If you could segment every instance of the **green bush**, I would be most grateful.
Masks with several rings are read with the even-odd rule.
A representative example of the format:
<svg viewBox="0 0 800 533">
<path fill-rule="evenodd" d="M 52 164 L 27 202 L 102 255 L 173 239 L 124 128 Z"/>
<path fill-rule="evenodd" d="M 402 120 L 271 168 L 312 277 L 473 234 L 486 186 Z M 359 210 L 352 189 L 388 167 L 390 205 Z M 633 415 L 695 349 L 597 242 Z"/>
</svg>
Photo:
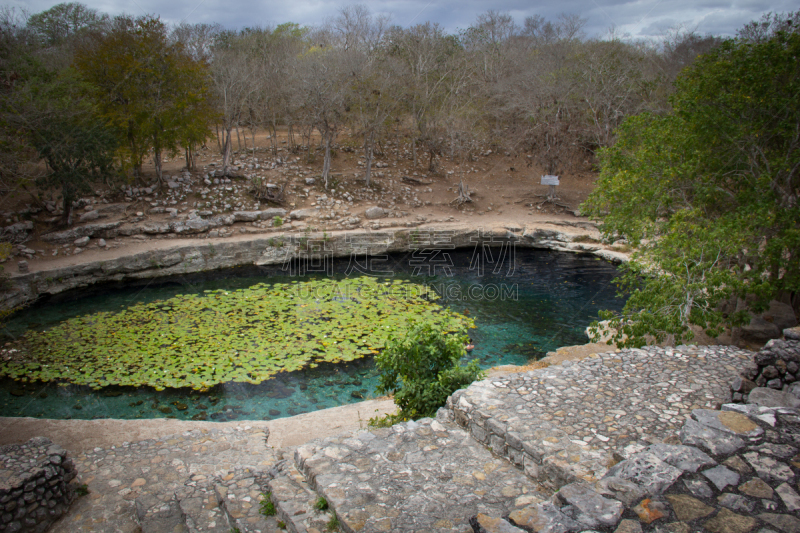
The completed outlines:
<svg viewBox="0 0 800 533">
<path fill-rule="evenodd" d="M 445 404 L 447 397 L 455 391 L 483 377 L 476 358 L 464 367 L 459 362 L 466 352 L 465 348 L 468 338 L 464 332 L 447 332 L 431 324 L 416 325 L 402 338 L 394 338 L 390 339 L 385 350 L 375 357 L 376 364 L 381 373 L 377 390 L 379 394 L 393 393 L 395 402 L 402 411 L 394 417 L 395 421 L 434 416 L 437 409 Z"/>
</svg>

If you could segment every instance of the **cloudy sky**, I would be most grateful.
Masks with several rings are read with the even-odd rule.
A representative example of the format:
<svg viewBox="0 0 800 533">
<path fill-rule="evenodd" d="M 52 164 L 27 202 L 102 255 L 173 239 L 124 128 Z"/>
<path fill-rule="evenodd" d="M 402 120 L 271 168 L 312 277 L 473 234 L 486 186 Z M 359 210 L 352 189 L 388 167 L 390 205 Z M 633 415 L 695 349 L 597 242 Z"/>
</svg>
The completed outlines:
<svg viewBox="0 0 800 533">
<path fill-rule="evenodd" d="M 391 16 L 391 23 L 405 27 L 425 21 L 438 22 L 450 32 L 468 27 L 479 14 L 491 9 L 510 13 L 521 24 L 527 16 L 537 14 L 553 20 L 560 13 L 578 14 L 587 20 L 585 31 L 590 36 L 603 36 L 613 26 L 617 33 L 637 38 L 662 36 L 668 28 L 683 27 L 704 34 L 731 35 L 746 22 L 759 18 L 765 12 L 785 12 L 797 9 L 797 0 L 526 0 L 373 0 L 360 2 L 309 0 L 86 0 L 83 4 L 113 15 L 123 13 L 134 15 L 157 14 L 166 22 L 219 23 L 228 28 L 296 22 L 305 25 L 319 24 L 337 13 L 338 9 L 352 3 L 362 3 L 368 6 L 371 12 Z M 51 0 L 0 0 L 0 4 L 26 9 L 31 13 L 43 11 L 60 2 Z"/>
</svg>

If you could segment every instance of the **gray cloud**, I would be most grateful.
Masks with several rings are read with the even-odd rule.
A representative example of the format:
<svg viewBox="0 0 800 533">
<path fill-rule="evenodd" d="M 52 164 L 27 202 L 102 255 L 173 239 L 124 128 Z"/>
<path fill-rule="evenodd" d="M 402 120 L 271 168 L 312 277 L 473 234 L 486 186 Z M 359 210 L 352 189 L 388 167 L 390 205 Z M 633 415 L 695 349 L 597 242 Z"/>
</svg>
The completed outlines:
<svg viewBox="0 0 800 533">
<path fill-rule="evenodd" d="M 667 28 L 681 26 L 703 33 L 733 35 L 738 28 L 768 11 L 777 12 L 789 11 L 797 8 L 795 0 L 695 0 L 562 0 L 558 2 L 547 1 L 499 0 L 488 2 L 484 0 L 374 0 L 364 2 L 374 13 L 388 15 L 393 23 L 404 27 L 425 21 L 438 22 L 449 31 L 466 28 L 475 21 L 478 15 L 490 9 L 510 13 L 521 24 L 527 16 L 539 15 L 553 21 L 560 13 L 577 14 L 587 19 L 586 33 L 591 36 L 603 35 L 612 26 L 620 33 L 636 38 L 660 37 Z M 176 23 L 185 20 L 189 22 L 219 23 L 228 28 L 296 22 L 305 25 L 321 24 L 350 2 L 337 3 L 319 0 L 297 0 L 288 2 L 275 0 L 241 0 L 233 2 L 218 0 L 85 0 L 86 5 L 113 15 L 125 12 L 133 15 L 156 14 L 167 22 Z M 22 7 L 33 13 L 48 9 L 59 2 L 51 0 L 6 0 L 6 5 Z"/>
</svg>

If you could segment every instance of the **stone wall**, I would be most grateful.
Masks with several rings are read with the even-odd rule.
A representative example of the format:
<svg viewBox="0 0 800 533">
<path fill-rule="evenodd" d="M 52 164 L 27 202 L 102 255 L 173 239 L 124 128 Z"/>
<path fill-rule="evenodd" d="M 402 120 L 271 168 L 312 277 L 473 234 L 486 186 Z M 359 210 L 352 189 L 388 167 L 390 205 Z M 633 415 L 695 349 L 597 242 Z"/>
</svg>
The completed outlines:
<svg viewBox="0 0 800 533">
<path fill-rule="evenodd" d="M 7 445 L 0 448 L 0 531 L 9 532 L 42 532 L 66 511 L 74 496 L 74 488 L 68 483 L 77 475 L 72 461 L 68 456 L 66 450 L 43 437 L 36 437 L 21 445 Z"/>
<path fill-rule="evenodd" d="M 767 388 L 779 391 L 787 391 L 796 382 L 800 381 L 800 327 L 783 330 L 786 340 L 774 339 L 769 341 L 754 357 L 752 362 L 731 385 L 734 402 L 746 403 L 750 392 L 756 388 Z"/>
</svg>

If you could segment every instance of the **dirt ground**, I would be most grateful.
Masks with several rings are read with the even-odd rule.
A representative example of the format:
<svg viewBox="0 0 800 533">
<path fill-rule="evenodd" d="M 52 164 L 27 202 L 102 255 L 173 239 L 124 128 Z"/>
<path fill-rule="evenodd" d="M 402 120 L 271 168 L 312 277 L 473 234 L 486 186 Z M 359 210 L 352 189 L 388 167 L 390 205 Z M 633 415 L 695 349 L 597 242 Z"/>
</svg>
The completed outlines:
<svg viewBox="0 0 800 533">
<path fill-rule="evenodd" d="M 544 201 L 550 187 L 540 184 L 542 170 L 524 153 L 496 152 L 485 147 L 473 161 L 460 162 L 438 157 L 436 172 L 427 172 L 428 156 L 422 150 L 418 154 L 418 165 L 414 167 L 408 138 L 400 137 L 388 140 L 374 158 L 371 187 L 365 185 L 363 155 L 358 139 L 342 135 L 332 161 L 332 182 L 326 190 L 321 179 L 323 159 L 321 150 L 289 152 L 286 131 L 278 132 L 278 155 L 273 154 L 271 140 L 265 132 L 258 132 L 255 137 L 256 149 L 252 149 L 253 138 L 248 131 L 246 145 L 234 153 L 231 163 L 240 167 L 241 179 L 234 179 L 232 185 L 243 193 L 231 198 L 219 196 L 223 185 L 204 187 L 203 179 L 221 167 L 222 158 L 215 139 L 198 151 L 191 192 L 182 196 L 170 196 L 165 183 L 181 175 L 186 165 L 183 155 L 165 159 L 163 164 L 164 186 L 152 195 L 131 195 L 103 186 L 97 187 L 94 195 L 88 195 L 75 211 L 75 219 L 87 210 L 100 208 L 104 215 L 98 222 L 157 222 L 170 219 L 164 208 L 174 204 L 181 216 L 205 209 L 217 213 L 249 208 L 284 207 L 289 211 L 309 208 L 342 199 L 346 216 L 362 216 L 366 208 L 377 205 L 390 211 L 391 223 L 397 226 L 425 223 L 467 223 L 478 227 L 577 219 L 574 213 L 592 190 L 597 177 L 588 161 L 572 166 L 583 170 L 561 176 L 557 192 L 559 206 Z M 67 245 L 54 245 L 38 238 L 44 233 L 61 229 L 57 195 L 52 191 L 44 191 L 39 202 L 23 190 L 0 198 L 0 225 L 8 225 L 23 220 L 32 220 L 35 224 L 33 239 L 25 243 L 26 250 L 14 249 L 15 258 L 28 260 L 31 272 L 62 264 L 81 263 L 108 257 L 108 250 L 118 249 L 114 255 L 148 250 L 156 243 L 152 240 L 119 237 L 101 248 L 95 242 L 77 251 Z M 285 188 L 285 201 L 280 205 L 257 202 L 246 191 L 254 175 Z M 143 167 L 144 175 L 139 183 L 131 183 L 132 188 L 158 184 L 151 160 Z M 453 202 L 460 180 L 468 187 L 473 201 L 458 208 Z M 322 220 L 314 222 L 314 229 L 324 230 L 349 229 Z M 247 233 L 272 231 L 267 227 L 247 227 Z M 306 178 L 317 178 L 313 186 L 306 185 Z M 303 224 L 281 230 L 303 230 Z M 411 184 L 404 176 L 419 181 Z M 234 232 L 223 237 L 238 237 Z M 24 214 L 25 209 L 39 212 Z"/>
</svg>

